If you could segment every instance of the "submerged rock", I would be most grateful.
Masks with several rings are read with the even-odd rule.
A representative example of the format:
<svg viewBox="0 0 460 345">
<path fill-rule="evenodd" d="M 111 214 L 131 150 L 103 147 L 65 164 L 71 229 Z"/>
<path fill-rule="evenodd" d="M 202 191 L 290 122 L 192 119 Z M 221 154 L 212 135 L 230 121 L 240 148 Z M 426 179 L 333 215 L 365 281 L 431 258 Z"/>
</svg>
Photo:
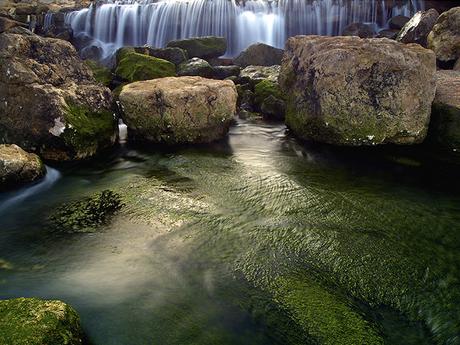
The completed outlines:
<svg viewBox="0 0 460 345">
<path fill-rule="evenodd" d="M 35 181 L 45 176 L 46 170 L 44 165 L 38 156 L 32 153 L 28 153 L 20 148 L 19 146 L 12 144 L 14 145 L 0 145 L 0 190 L 7 189 Z"/>
<path fill-rule="evenodd" d="M 460 56 L 460 7 L 455 7 L 441 14 L 438 19 L 432 30 L 428 36 L 428 48 L 432 49 L 436 54 L 437 59 L 442 62 L 455 62 Z"/>
<path fill-rule="evenodd" d="M 427 131 L 430 115 L 430 110 L 435 91 L 435 57 L 432 51 L 425 49 L 418 45 L 406 45 L 387 39 L 360 39 L 356 37 L 338 37 L 298 36 L 289 39 L 286 46 L 286 52 L 280 75 L 280 85 L 287 98 L 286 123 L 293 132 L 301 138 L 338 145 L 371 145 L 387 143 L 402 144 L 422 143 Z"/>
<path fill-rule="evenodd" d="M 173 76 L 176 74 L 176 68 L 174 64 L 168 61 L 161 59 L 127 50 L 117 54 L 117 66 L 115 70 L 115 74 L 122 79 L 131 82 Z"/>
<path fill-rule="evenodd" d="M 399 33 L 396 39 L 401 42 L 406 43 L 417 43 L 425 47 L 426 47 L 428 34 L 430 33 L 438 18 L 440 14 L 434 9 L 430 9 L 426 11 L 420 11 L 415 14 L 404 26 Z"/>
<path fill-rule="evenodd" d="M 106 223 L 112 215 L 116 213 L 122 206 L 122 203 L 120 195 L 110 190 L 105 190 L 82 200 L 66 204 L 59 208 L 51 215 L 49 219 L 51 227 L 59 231 L 66 232 L 90 232 L 94 231 L 100 226 Z"/>
<path fill-rule="evenodd" d="M 184 62 L 178 66 L 178 76 L 199 76 L 209 78 L 213 76 L 213 69 L 211 65 L 205 60 L 198 58 L 193 58 Z"/>
<path fill-rule="evenodd" d="M 460 71 L 439 70 L 436 74 L 437 83 L 436 95 L 433 103 L 431 123 L 430 124 L 430 138 L 437 144 L 445 148 L 455 150 L 460 150 Z"/>
<path fill-rule="evenodd" d="M 239 66 L 244 67 L 242 68 L 252 65 L 261 66 L 265 66 L 280 65 L 284 50 L 282 50 L 263 43 L 257 43 L 251 45 L 239 54 L 237 58 L 235 58 L 234 63 Z"/>
<path fill-rule="evenodd" d="M 119 96 L 123 111 L 123 119 L 128 127 L 128 132 L 131 139 L 150 141 L 158 143 L 174 144 L 181 143 L 206 143 L 221 138 L 226 135 L 236 110 L 237 93 L 233 82 L 207 79 L 199 77 L 173 77 L 133 83 L 125 86 Z"/>
<path fill-rule="evenodd" d="M 17 299 L 0 300 L 0 344 L 55 345 L 78 345 L 82 344 L 83 333 L 80 324 L 79 316 L 73 308 L 64 302 L 56 300 L 44 300 L 36 298 L 15 298 Z"/>
<path fill-rule="evenodd" d="M 227 47 L 227 40 L 223 37 L 208 36 L 204 37 L 191 38 L 171 41 L 167 45 L 167 47 L 175 47 L 183 49 L 187 52 L 189 58 L 197 57 L 204 59 L 212 58 L 216 58 L 225 54 Z"/>
<path fill-rule="evenodd" d="M 15 28 L 0 35 L 0 141 L 4 143 L 14 143 L 29 151 L 34 151 L 44 158 L 51 160 L 69 160 L 86 158 L 94 155 L 99 151 L 114 144 L 117 134 L 116 124 L 111 108 L 112 97 L 109 89 L 104 87 L 96 82 L 90 69 L 80 59 L 74 47 L 68 42 L 62 40 L 40 37 L 24 29 Z"/>
<path fill-rule="evenodd" d="M 344 36 L 357 36 L 363 38 L 369 38 L 374 37 L 375 33 L 376 34 L 373 26 L 369 24 L 359 23 L 353 23 L 345 27 L 345 28 L 342 32 L 343 37 Z"/>
</svg>

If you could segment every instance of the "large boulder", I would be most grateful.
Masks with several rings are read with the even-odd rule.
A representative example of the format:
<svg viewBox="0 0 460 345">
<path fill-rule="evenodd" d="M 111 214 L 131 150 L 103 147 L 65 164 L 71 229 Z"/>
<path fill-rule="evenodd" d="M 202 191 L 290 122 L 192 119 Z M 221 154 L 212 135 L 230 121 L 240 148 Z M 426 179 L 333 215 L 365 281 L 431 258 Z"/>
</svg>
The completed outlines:
<svg viewBox="0 0 460 345">
<path fill-rule="evenodd" d="M 24 26 L 26 25 L 22 23 L 6 17 L 0 16 L 0 33 L 1 33 L 10 29 L 14 27 L 20 26 Z"/>
<path fill-rule="evenodd" d="M 171 76 L 175 76 L 176 72 L 176 68 L 174 64 L 168 61 L 154 57 L 134 52 L 127 52 L 122 55 L 117 55 L 118 62 L 115 71 L 116 75 L 123 80 L 130 82 L 160 78 Z"/>
<path fill-rule="evenodd" d="M 73 308 L 64 302 L 56 300 L 44 300 L 36 298 L 15 298 L 17 299 L 3 300 L 0 301 L 0 344 L 20 345 L 24 344 L 31 345 L 81 345 L 83 342 L 83 333 L 80 324 L 79 316 Z"/>
<path fill-rule="evenodd" d="M 243 67 L 243 68 L 251 65 L 264 66 L 280 65 L 284 50 L 282 50 L 263 43 L 257 43 L 251 45 L 239 54 L 237 58 L 235 58 L 234 63 L 239 66 Z"/>
<path fill-rule="evenodd" d="M 437 59 L 441 62 L 453 62 L 460 57 L 460 7 L 455 7 L 441 14 L 438 19 L 432 30 L 428 36 L 428 48 L 432 49 L 436 54 Z"/>
<path fill-rule="evenodd" d="M 10 145 L 0 144 L 0 190 L 4 190 L 35 181 L 41 178 L 45 175 L 46 171 L 45 167 L 40 158 L 36 155 L 32 153 L 28 153 L 16 145 Z"/>
<path fill-rule="evenodd" d="M 417 43 L 421 45 L 426 47 L 428 34 L 430 33 L 438 18 L 440 14 L 434 9 L 430 9 L 426 11 L 420 11 L 415 14 L 404 26 L 398 34 L 396 40 L 405 43 Z"/>
<path fill-rule="evenodd" d="M 225 54 L 227 47 L 227 40 L 223 37 L 208 36 L 202 37 L 184 39 L 172 41 L 167 44 L 167 47 L 175 47 L 183 49 L 187 52 L 189 58 L 196 57 L 204 59 L 216 58 Z"/>
<path fill-rule="evenodd" d="M 369 38 L 374 37 L 376 33 L 374 28 L 372 25 L 363 23 L 352 23 L 347 26 L 346 26 L 342 32 L 343 37 L 344 36 L 357 36 L 363 38 Z"/>
<path fill-rule="evenodd" d="M 460 150 L 460 71 L 441 70 L 436 73 L 437 86 L 436 95 L 433 104 L 432 113 L 432 117 L 430 125 L 430 138 L 439 145 L 445 148 L 456 150 Z"/>
<path fill-rule="evenodd" d="M 430 117 L 430 110 L 435 91 L 435 57 L 433 52 L 415 44 L 406 45 L 387 39 L 362 39 L 355 37 L 298 36 L 288 39 L 280 75 L 280 86 L 287 98 L 286 122 L 290 129 L 301 138 L 338 145 L 371 145 L 387 143 L 404 144 L 420 143 L 425 138 Z"/>
<path fill-rule="evenodd" d="M 90 69 L 80 59 L 74 47 L 68 42 L 62 40 L 40 37 L 24 29 L 14 28 L 0 35 L 0 143 L 14 143 L 29 151 L 34 151 L 44 158 L 51 160 L 70 160 L 87 158 L 94 155 L 99 151 L 114 144 L 117 136 L 117 126 L 111 109 L 112 97 L 109 89 L 96 82 Z"/>
<path fill-rule="evenodd" d="M 128 127 L 130 139 L 168 144 L 187 143 L 206 143 L 223 137 L 227 132 L 236 110 L 237 93 L 233 82 L 207 79 L 200 77 L 172 77 L 133 83 L 124 86 L 119 97 L 124 114 L 123 119 Z"/>
<path fill-rule="evenodd" d="M 213 76 L 213 67 L 205 60 L 198 58 L 193 58 L 182 63 L 178 67 L 178 76 L 199 76 L 209 78 Z"/>
</svg>

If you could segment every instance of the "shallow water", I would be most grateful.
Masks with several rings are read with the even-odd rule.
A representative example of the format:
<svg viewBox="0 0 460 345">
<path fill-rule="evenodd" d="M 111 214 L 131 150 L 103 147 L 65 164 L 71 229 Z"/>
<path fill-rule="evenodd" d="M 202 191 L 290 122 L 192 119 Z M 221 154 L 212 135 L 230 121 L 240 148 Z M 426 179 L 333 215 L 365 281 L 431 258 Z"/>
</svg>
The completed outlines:
<svg viewBox="0 0 460 345">
<path fill-rule="evenodd" d="M 208 146 L 167 149 L 122 147 L 85 165 L 54 167 L 61 176 L 45 188 L 29 187 L 34 193 L 6 208 L 13 195 L 0 194 L 0 257 L 11 265 L 0 270 L 0 298 L 27 296 L 62 299 L 77 308 L 91 344 L 243 344 L 368 343 L 366 338 L 389 344 L 460 344 L 460 284 L 460 186 L 457 182 L 459 165 L 432 157 L 418 149 L 341 149 L 301 143 L 290 137 L 282 125 L 239 121 L 231 130 L 228 139 Z M 57 206 L 109 187 L 123 194 L 125 206 L 112 222 L 95 233 L 79 234 L 56 233 L 46 225 L 46 218 Z"/>
</svg>

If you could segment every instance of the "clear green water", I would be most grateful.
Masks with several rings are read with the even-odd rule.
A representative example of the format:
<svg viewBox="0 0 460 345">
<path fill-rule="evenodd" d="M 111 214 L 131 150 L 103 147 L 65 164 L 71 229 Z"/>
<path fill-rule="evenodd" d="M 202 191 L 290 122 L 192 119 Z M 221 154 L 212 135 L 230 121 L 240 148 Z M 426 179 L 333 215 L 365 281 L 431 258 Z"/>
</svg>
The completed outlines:
<svg viewBox="0 0 460 345">
<path fill-rule="evenodd" d="M 0 258 L 10 264 L 0 266 L 0 298 L 31 296 L 62 299 L 77 308 L 91 344 L 382 344 L 460 344 L 460 190 L 458 157 L 447 162 L 420 149 L 338 149 L 301 143 L 287 135 L 284 126 L 240 121 L 231 130 L 228 140 L 204 147 L 166 149 L 154 148 L 122 148 L 85 165 L 55 167 L 63 174 L 52 186 L 7 209 L 0 208 Z M 121 192 L 126 205 L 110 224 L 93 233 L 81 234 L 56 233 L 46 225 L 46 219 L 55 207 L 107 188 Z M 0 195 L 0 203 L 6 202 L 12 194 Z"/>
</svg>

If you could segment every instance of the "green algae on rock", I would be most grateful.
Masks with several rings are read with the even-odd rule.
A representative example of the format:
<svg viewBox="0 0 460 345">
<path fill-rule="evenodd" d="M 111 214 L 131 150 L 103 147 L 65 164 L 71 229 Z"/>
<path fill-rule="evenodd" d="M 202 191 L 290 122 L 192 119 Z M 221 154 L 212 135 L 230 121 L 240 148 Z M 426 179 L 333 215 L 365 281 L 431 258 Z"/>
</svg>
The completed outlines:
<svg viewBox="0 0 460 345">
<path fill-rule="evenodd" d="M 109 86 L 111 83 L 113 79 L 113 75 L 110 69 L 93 60 L 84 60 L 85 64 L 92 70 L 94 78 L 99 82 L 105 86 Z"/>
<path fill-rule="evenodd" d="M 176 72 L 176 68 L 174 64 L 168 61 L 154 57 L 133 52 L 129 50 L 123 50 L 118 53 L 117 58 L 121 58 L 120 59 L 115 70 L 116 75 L 125 80 L 130 82 L 175 76 Z"/>
<path fill-rule="evenodd" d="M 93 232 L 100 226 L 106 224 L 110 218 L 122 207 L 122 203 L 120 195 L 110 190 L 105 190 L 84 199 L 64 205 L 56 210 L 49 218 L 50 225 L 58 231 L 67 232 Z"/>
<path fill-rule="evenodd" d="M 79 316 L 73 308 L 61 301 L 55 300 L 44 300 L 36 298 L 18 298 L 7 300 L 0 300 L 0 343 L 7 345 L 81 345 L 83 335 L 80 324 Z"/>
<path fill-rule="evenodd" d="M 227 49 L 227 42 L 224 37 L 208 36 L 200 37 L 177 40 L 172 41 L 167 44 L 167 47 L 177 47 L 187 51 L 188 57 L 191 58 L 196 57 L 204 59 L 215 58 L 224 55 Z"/>
</svg>

